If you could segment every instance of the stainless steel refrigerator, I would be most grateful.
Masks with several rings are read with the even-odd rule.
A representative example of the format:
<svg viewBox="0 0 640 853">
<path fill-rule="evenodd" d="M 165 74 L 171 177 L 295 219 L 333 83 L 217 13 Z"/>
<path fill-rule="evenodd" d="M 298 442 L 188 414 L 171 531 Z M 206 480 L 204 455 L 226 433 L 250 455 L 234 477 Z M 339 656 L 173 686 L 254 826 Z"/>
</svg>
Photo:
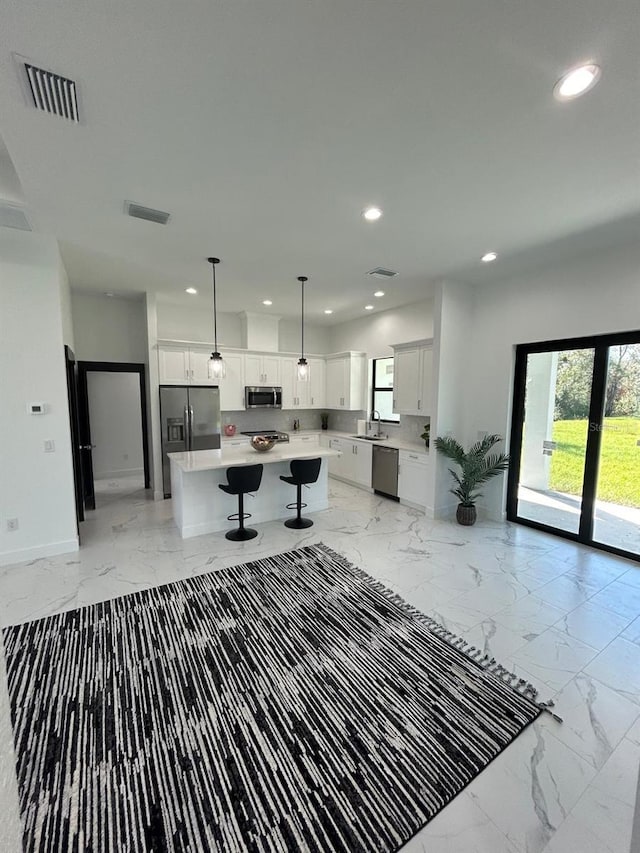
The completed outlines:
<svg viewBox="0 0 640 853">
<path fill-rule="evenodd" d="M 174 386 L 160 385 L 160 412 L 162 435 L 163 490 L 165 498 L 171 497 L 170 464 L 167 454 L 172 452 L 219 449 L 221 445 L 221 420 L 219 391 L 218 387 L 195 386 Z"/>
</svg>

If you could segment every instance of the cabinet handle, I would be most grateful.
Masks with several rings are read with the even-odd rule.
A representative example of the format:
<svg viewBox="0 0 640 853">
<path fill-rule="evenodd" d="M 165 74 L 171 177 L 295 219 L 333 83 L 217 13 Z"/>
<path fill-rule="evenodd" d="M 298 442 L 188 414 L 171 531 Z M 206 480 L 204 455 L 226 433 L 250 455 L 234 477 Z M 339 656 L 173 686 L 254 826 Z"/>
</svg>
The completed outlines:
<svg viewBox="0 0 640 853">
<path fill-rule="evenodd" d="M 314 397 L 311 397 L 311 404 L 313 407 L 314 403 Z"/>
<path fill-rule="evenodd" d="M 394 396 L 393 401 L 393 410 L 395 413 L 396 407 L 396 400 Z"/>
<path fill-rule="evenodd" d="M 409 453 L 409 458 L 414 459 L 418 460 L 417 459 L 418 457 L 416 455 L 410 454 Z"/>
<path fill-rule="evenodd" d="M 417 405 L 418 410 L 421 410 L 421 400 L 418 400 L 418 407 Z"/>
</svg>

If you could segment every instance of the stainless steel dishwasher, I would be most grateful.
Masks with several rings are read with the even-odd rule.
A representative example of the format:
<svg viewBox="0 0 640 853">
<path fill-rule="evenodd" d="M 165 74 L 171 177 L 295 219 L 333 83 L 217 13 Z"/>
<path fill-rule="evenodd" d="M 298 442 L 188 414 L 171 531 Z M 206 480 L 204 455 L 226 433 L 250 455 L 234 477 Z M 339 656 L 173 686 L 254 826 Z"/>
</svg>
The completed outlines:
<svg viewBox="0 0 640 853">
<path fill-rule="evenodd" d="M 375 492 L 392 498 L 398 501 L 398 449 L 378 445 L 374 445 L 373 450 L 372 475 L 372 486 Z"/>
</svg>

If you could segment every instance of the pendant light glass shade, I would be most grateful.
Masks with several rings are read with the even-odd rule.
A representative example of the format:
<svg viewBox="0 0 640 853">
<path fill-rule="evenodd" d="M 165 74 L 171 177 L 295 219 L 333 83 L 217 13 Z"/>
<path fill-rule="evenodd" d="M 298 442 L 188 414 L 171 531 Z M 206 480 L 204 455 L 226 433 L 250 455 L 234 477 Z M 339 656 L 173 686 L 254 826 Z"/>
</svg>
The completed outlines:
<svg viewBox="0 0 640 853">
<path fill-rule="evenodd" d="M 219 352 L 216 351 L 212 353 L 208 363 L 208 378 L 213 380 L 225 378 L 226 374 L 226 365 L 224 360 Z"/>
<path fill-rule="evenodd" d="M 297 375 L 298 381 L 307 381 L 309 377 L 309 367 L 306 359 L 302 357 L 298 360 L 297 367 Z"/>
<path fill-rule="evenodd" d="M 219 258 L 211 257 L 207 260 L 212 264 L 213 274 L 213 308 L 214 330 L 214 349 L 208 363 L 208 378 L 212 380 L 223 379 L 226 375 L 226 365 L 221 355 L 218 350 L 217 337 L 217 316 L 216 293 L 216 265 L 221 262 Z"/>
<path fill-rule="evenodd" d="M 308 381 L 309 377 L 309 367 L 307 361 L 304 356 L 304 286 L 308 278 L 304 276 L 299 276 L 298 280 L 301 284 L 301 356 L 297 364 L 297 377 L 298 381 Z"/>
</svg>

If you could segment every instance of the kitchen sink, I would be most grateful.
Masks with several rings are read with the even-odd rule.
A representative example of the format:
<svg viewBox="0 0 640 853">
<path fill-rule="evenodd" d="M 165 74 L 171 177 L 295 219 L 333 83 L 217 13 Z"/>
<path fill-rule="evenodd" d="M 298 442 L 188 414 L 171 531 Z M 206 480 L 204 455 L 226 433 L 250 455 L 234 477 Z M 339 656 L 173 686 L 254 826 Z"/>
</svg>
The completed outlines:
<svg viewBox="0 0 640 853">
<path fill-rule="evenodd" d="M 361 439 L 371 441 L 377 441 L 384 440 L 384 436 L 377 436 L 357 435 L 353 435 L 352 437 L 357 439 Z"/>
</svg>

